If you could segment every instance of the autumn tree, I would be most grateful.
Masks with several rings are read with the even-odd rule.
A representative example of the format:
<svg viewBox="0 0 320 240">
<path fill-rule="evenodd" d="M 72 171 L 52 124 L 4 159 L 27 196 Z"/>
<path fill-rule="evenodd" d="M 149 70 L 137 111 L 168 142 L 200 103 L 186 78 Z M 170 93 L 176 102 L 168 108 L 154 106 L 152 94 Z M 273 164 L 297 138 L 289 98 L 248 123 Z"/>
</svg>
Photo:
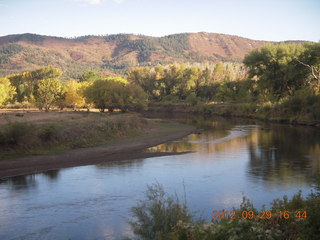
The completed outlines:
<svg viewBox="0 0 320 240">
<path fill-rule="evenodd" d="M 130 109 L 144 108 L 146 106 L 147 96 L 142 89 L 142 88 L 136 85 L 130 84 L 124 79 L 118 78 L 106 78 L 94 82 L 84 90 L 84 96 L 88 102 L 92 102 L 95 107 L 100 109 L 101 112 L 104 112 L 106 108 L 112 113 L 115 109 L 119 109 L 123 111 Z"/>
<path fill-rule="evenodd" d="M 81 107 L 85 105 L 85 99 L 83 96 L 83 88 L 84 82 L 77 82 L 76 80 L 72 79 L 65 84 L 66 92 L 64 101 L 64 105 L 72 108 Z"/>
<path fill-rule="evenodd" d="M 16 88 L 12 86 L 9 80 L 10 79 L 4 78 L 0 78 L 0 106 L 2 106 L 6 104 L 13 99 L 14 96 L 16 92 L 15 89 Z"/>
<path fill-rule="evenodd" d="M 48 78 L 50 79 L 46 79 L 40 80 L 37 84 L 35 93 L 36 101 L 36 102 L 40 109 L 44 108 L 47 112 L 53 104 L 64 98 L 65 89 L 64 88 L 60 80 L 59 80 L 55 78 Z"/>
<path fill-rule="evenodd" d="M 15 74 L 8 76 L 8 78 L 13 86 L 16 88 L 17 95 L 16 96 L 16 100 L 19 102 L 27 101 L 33 103 L 34 103 L 35 99 L 34 92 L 35 94 L 35 88 L 37 84 L 40 80 L 47 79 L 52 79 L 59 78 L 63 72 L 59 69 L 51 66 L 45 66 L 47 67 L 42 67 L 33 71 L 25 72 L 19 74 Z"/>
</svg>

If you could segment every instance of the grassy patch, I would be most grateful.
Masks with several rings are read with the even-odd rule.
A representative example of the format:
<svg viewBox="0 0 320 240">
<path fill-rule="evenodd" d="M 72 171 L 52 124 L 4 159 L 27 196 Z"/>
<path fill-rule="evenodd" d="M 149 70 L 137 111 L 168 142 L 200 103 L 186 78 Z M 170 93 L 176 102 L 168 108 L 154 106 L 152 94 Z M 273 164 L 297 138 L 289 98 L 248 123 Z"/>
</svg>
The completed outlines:
<svg viewBox="0 0 320 240">
<path fill-rule="evenodd" d="M 70 118 L 57 119 L 53 122 L 38 123 L 38 124 L 26 122 L 10 122 L 2 126 L 0 133 L 0 159 L 24 155 L 55 153 L 62 152 L 69 149 L 94 146 L 111 142 L 115 140 L 123 139 L 141 134 L 148 128 L 152 127 L 149 122 L 135 114 L 120 114 L 80 113 L 76 116 L 70 116 Z"/>
</svg>

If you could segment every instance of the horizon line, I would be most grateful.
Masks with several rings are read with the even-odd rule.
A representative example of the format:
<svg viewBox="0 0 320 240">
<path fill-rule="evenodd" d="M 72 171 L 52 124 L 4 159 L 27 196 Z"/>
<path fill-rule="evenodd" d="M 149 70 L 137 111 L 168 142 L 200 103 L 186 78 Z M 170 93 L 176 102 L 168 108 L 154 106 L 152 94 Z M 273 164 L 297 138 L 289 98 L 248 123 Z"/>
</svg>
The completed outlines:
<svg viewBox="0 0 320 240">
<path fill-rule="evenodd" d="M 297 41 L 312 42 L 317 43 L 316 41 L 308 40 L 298 39 L 276 40 L 263 40 L 250 38 L 232 34 L 211 32 L 202 31 L 198 32 L 184 32 L 168 34 L 159 36 L 155 36 L 138 33 L 119 33 L 99 34 L 91 34 L 75 36 L 72 37 L 68 36 L 63 36 L 51 35 L 36 33 L 27 32 L 23 33 L 16 33 L 8 34 L 0 36 L 0 38 L 9 36 L 20 35 L 27 35 L 27 34 L 40 36 L 57 38 L 70 39 L 77 39 L 87 37 L 103 37 L 115 35 L 128 35 L 141 36 L 159 38 L 175 35 L 184 34 L 198 34 L 202 33 L 207 34 L 211 34 L 224 35 L 243 38 L 255 41 L 272 42 L 280 42 L 293 41 Z"/>
</svg>

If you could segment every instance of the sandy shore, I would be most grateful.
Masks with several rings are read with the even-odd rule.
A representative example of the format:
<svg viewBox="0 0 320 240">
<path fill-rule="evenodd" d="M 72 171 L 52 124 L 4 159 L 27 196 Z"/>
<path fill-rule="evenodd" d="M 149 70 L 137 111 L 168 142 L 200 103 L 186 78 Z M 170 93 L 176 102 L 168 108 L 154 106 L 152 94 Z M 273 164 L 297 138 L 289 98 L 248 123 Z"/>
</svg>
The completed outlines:
<svg viewBox="0 0 320 240">
<path fill-rule="evenodd" d="M 49 155 L 31 156 L 0 160 L 0 179 L 4 179 L 9 177 L 34 173 L 48 170 L 64 168 L 102 163 L 108 161 L 126 160 L 130 159 L 143 158 L 168 155 L 178 153 L 151 153 L 140 151 L 148 148 L 169 141 L 181 138 L 193 133 L 196 131 L 193 127 L 186 126 L 178 130 L 168 134 L 168 133 L 163 136 L 162 130 L 156 131 L 149 136 L 144 136 L 134 137 L 114 143 L 96 147 L 84 148 L 71 150 L 60 154 Z"/>
</svg>

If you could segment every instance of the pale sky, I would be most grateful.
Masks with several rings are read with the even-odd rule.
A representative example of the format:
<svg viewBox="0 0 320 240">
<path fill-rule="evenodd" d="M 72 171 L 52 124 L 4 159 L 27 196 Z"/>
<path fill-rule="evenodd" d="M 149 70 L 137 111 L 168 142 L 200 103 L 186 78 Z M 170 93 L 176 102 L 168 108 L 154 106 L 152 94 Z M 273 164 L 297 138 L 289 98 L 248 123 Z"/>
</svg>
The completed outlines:
<svg viewBox="0 0 320 240">
<path fill-rule="evenodd" d="M 320 0 L 195 0 L 0 0 L 0 36 L 11 34 L 32 33 L 55 36 L 72 37 L 86 35 L 100 35 L 122 33 L 130 33 L 154 36 L 162 36 L 175 33 L 190 32 L 206 32 L 230 34 L 257 40 L 279 41 L 288 40 L 301 40 L 320 41 Z"/>
</svg>

